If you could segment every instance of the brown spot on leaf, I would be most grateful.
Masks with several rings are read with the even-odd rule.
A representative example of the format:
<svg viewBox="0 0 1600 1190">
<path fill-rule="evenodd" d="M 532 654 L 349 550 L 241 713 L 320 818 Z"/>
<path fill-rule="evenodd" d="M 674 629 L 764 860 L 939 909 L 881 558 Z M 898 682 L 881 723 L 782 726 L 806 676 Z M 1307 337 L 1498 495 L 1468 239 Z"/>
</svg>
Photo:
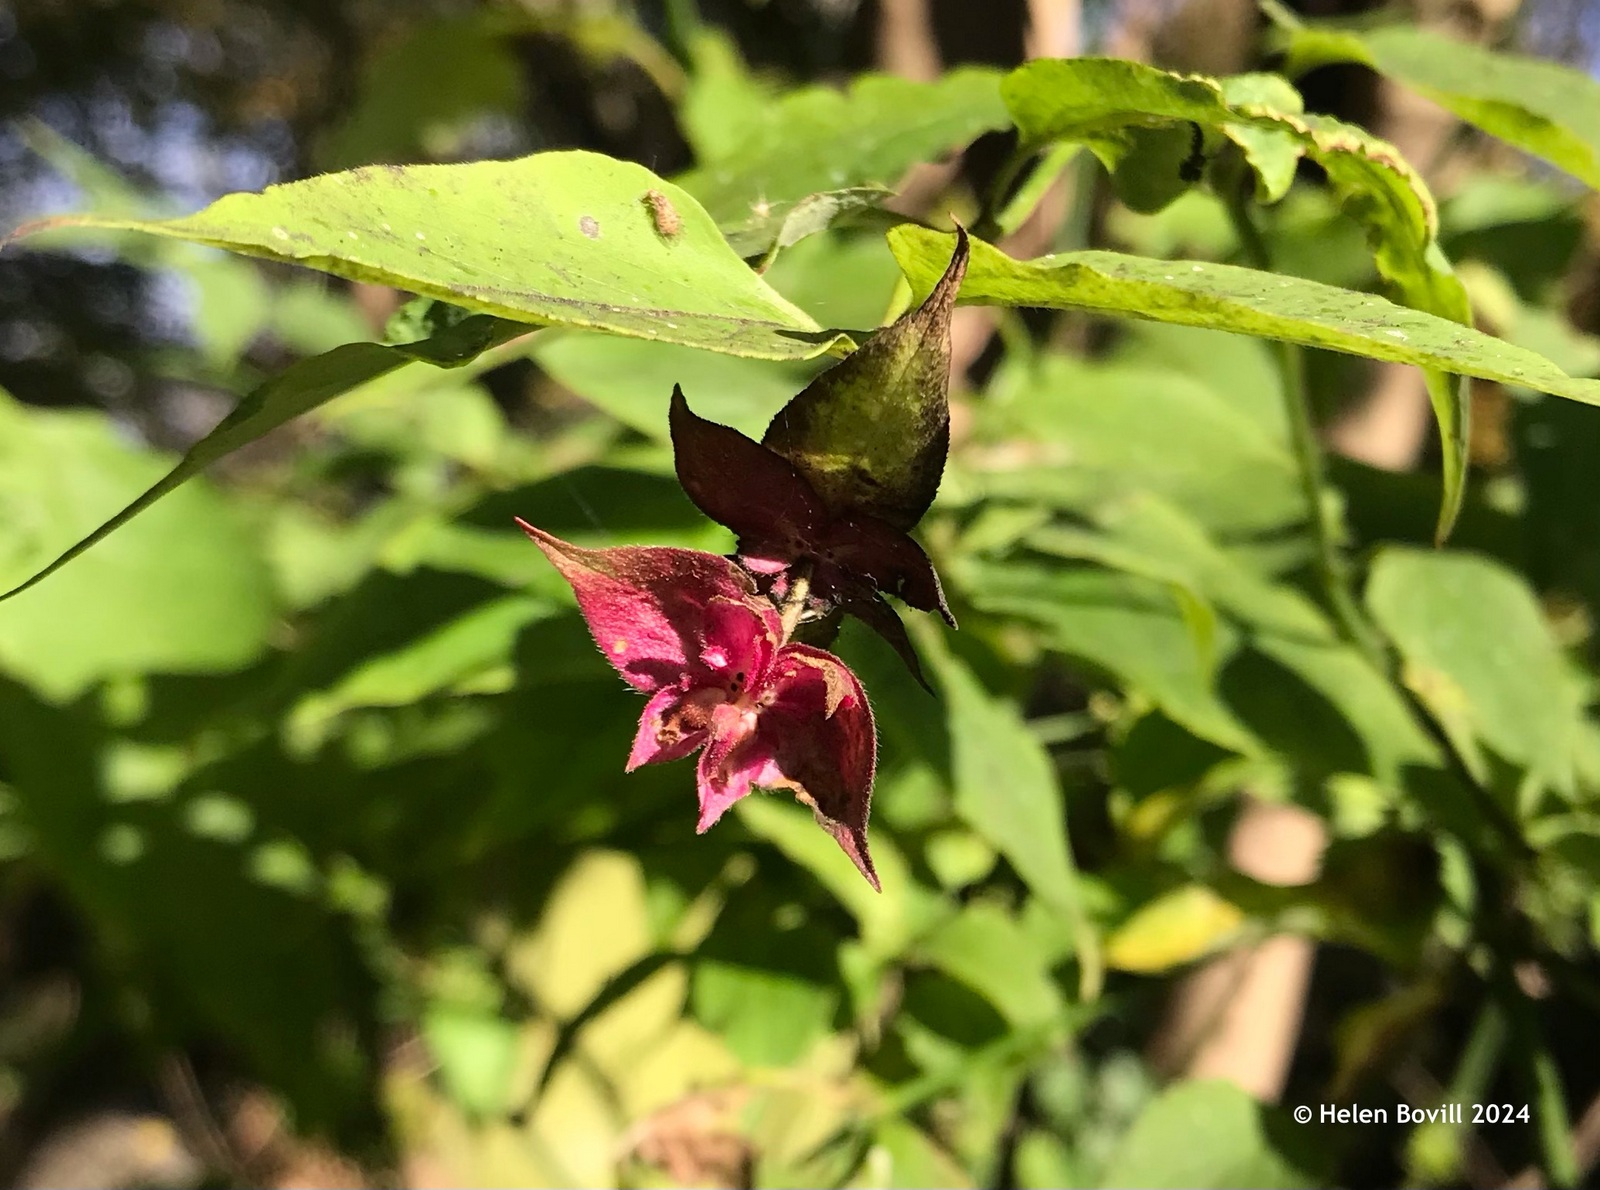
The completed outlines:
<svg viewBox="0 0 1600 1190">
<path fill-rule="evenodd" d="M 598 239 L 600 235 L 600 224 L 592 215 L 583 215 L 578 222 L 579 229 L 584 236 L 591 239 Z"/>
</svg>

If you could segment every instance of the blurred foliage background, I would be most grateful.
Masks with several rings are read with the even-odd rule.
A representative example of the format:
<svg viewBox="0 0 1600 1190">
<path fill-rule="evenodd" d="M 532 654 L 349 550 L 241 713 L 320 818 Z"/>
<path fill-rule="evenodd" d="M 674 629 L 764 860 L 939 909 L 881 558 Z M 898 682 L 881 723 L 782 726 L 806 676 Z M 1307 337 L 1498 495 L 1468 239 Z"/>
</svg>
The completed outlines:
<svg viewBox="0 0 1600 1190">
<path fill-rule="evenodd" d="M 875 636 L 847 629 L 838 646 L 872 694 L 882 740 L 872 842 L 885 890 L 876 896 L 788 798 L 755 798 L 699 839 L 685 765 L 621 772 L 639 707 L 594 650 L 563 583 L 510 524 L 514 514 L 580 542 L 732 547 L 677 490 L 666 440 L 666 398 L 679 382 L 702 413 L 752 433 L 822 365 L 754 362 L 571 331 L 535 334 L 459 368 L 398 370 L 250 445 L 0 612 L 0 1175 L 17 1185 L 1391 1186 L 1591 1183 L 1600 1145 L 1600 729 L 1593 713 L 1600 604 L 1600 410 L 1483 382 L 1473 387 L 1472 488 L 1450 548 L 1431 550 L 1440 457 L 1416 370 L 1312 353 L 1308 377 L 1331 456 L 1328 483 L 1366 608 L 1398 658 L 1410 697 L 1338 637 L 1323 606 L 1274 349 L 1253 339 L 1075 314 L 964 309 L 956 318 L 953 457 L 922 533 L 963 627 L 915 632 L 940 696 L 926 695 Z M 931 81 L 949 69 L 1092 51 L 1228 75 L 1273 61 L 1265 21 L 1241 0 L 664 0 L 660 1 L 13 0 L 0 6 L 0 215 L 6 225 L 64 208 L 148 216 L 189 211 L 222 193 L 369 162 L 459 161 L 578 146 L 641 162 L 661 175 L 732 162 L 781 95 L 871 70 Z M 292 361 L 380 334 L 400 295 L 178 244 L 112 236 L 0 257 L 0 587 L 23 577 L 155 481 L 247 391 Z M 1587 377 L 1600 373 L 1600 227 L 1593 195 L 1356 65 L 1303 76 L 1307 102 L 1396 142 L 1441 197 L 1442 238 L 1486 327 Z M 1096 245 L 1200 261 L 1246 258 L 1221 203 L 1199 191 L 1159 200 L 1082 156 L 1051 161 L 1005 241 L 1015 256 Z M 973 218 L 1008 154 L 1003 122 L 963 108 L 948 130 L 847 142 L 906 215 Z M 825 327 L 874 328 L 894 305 L 901 273 L 870 218 L 782 250 L 765 277 Z M 1565 0 L 1420 0 L 1404 17 L 1457 38 L 1593 64 L 1600 9 Z M 1356 288 L 1379 287 L 1364 237 L 1306 165 L 1262 232 L 1280 270 Z M 1394 1107 L 1456 1101 L 1530 1108 L 1499 1126 L 1399 1125 Z M 1285 1109 L 1324 1101 L 1390 1108 L 1388 1124 L 1297 1126 Z M 1350 16 L 1352 6 L 1315 0 L 1306 16 Z"/>
</svg>

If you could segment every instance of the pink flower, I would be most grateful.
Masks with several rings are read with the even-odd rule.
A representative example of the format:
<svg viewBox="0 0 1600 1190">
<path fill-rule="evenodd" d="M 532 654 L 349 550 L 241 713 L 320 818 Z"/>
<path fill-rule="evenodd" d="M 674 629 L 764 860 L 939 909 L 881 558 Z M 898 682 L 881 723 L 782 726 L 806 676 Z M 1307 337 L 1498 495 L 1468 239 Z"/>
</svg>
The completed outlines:
<svg viewBox="0 0 1600 1190">
<path fill-rule="evenodd" d="M 787 642 L 779 613 L 743 570 L 725 557 L 686 549 L 634 546 L 595 550 L 573 546 L 518 519 L 518 523 L 570 583 L 598 647 L 628 684 L 649 696 L 626 767 L 679 759 L 701 749 L 697 777 L 700 810 L 697 833 L 705 832 L 733 804 L 756 787 L 789 789 L 807 805 L 875 889 L 880 886 L 869 855 L 866 832 L 876 755 L 875 727 L 860 680 L 835 656 L 812 646 Z"/>
</svg>

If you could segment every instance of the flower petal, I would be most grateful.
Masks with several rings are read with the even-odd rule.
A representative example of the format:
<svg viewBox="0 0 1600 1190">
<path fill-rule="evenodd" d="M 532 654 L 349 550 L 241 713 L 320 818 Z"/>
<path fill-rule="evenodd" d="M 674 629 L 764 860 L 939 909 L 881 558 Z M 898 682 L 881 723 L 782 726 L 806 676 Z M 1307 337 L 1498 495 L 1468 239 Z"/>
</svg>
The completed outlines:
<svg viewBox="0 0 1600 1190">
<path fill-rule="evenodd" d="M 702 635 L 699 661 L 710 673 L 714 681 L 736 698 L 743 690 L 762 683 L 781 642 L 783 620 L 772 603 L 765 599 L 735 601 L 718 598 L 710 601 L 706 610 L 706 624 Z"/>
<path fill-rule="evenodd" d="M 594 550 L 571 545 L 518 519 L 518 523 L 572 586 L 590 631 L 601 651 L 630 685 L 649 694 L 678 684 L 685 674 L 710 677 L 699 658 L 705 638 L 718 631 L 707 613 L 714 600 L 762 606 L 750 577 L 729 559 L 704 552 L 666 547 L 624 547 Z"/>
<path fill-rule="evenodd" d="M 764 758 L 749 751 L 757 727 L 758 713 L 753 707 L 724 704 L 714 709 L 707 746 L 700 759 L 697 774 L 700 814 L 695 833 L 703 834 L 736 802 L 748 794 L 764 771 Z"/>
<path fill-rule="evenodd" d="M 748 776 L 755 785 L 787 788 L 813 809 L 820 825 L 828 831 L 875 889 L 881 888 L 868 851 L 867 828 L 876 756 L 875 725 L 868 700 L 859 680 L 839 658 L 810 645 L 788 644 L 779 651 L 770 674 L 755 734 L 727 767 Z"/>
<path fill-rule="evenodd" d="M 843 611 L 858 618 L 893 647 L 916 681 L 931 695 L 934 691 L 926 677 L 917 654 L 898 612 L 874 591 L 869 598 L 847 599 L 841 606 Z"/>
<path fill-rule="evenodd" d="M 802 553 L 828 517 L 812 486 L 786 458 L 731 428 L 699 417 L 689 407 L 680 387 L 674 386 L 669 416 L 677 476 L 688 497 L 708 516 L 756 545 L 752 553 L 789 562 Z"/>
<path fill-rule="evenodd" d="M 953 629 L 957 625 L 946 603 L 940 582 L 931 561 L 914 539 L 879 518 L 864 514 L 854 514 L 838 518 L 828 527 L 823 557 L 848 577 L 861 577 L 875 589 L 896 596 L 912 607 L 924 611 L 937 611 Z"/>
<path fill-rule="evenodd" d="M 656 692 L 647 703 L 625 769 L 628 773 L 644 764 L 666 762 L 689 755 L 706 741 L 715 706 L 724 700 L 722 691 L 714 688 L 688 689 L 681 683 Z"/>
</svg>

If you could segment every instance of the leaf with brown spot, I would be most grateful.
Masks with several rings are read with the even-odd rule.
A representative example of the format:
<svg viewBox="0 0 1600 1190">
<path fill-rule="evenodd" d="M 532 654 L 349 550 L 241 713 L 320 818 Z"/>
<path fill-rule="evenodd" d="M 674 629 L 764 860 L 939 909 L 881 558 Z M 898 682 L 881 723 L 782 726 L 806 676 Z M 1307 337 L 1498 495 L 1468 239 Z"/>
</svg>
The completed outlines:
<svg viewBox="0 0 1600 1190">
<path fill-rule="evenodd" d="M 521 323 L 585 327 L 753 358 L 795 360 L 822 355 L 843 343 L 766 283 L 731 249 L 711 218 L 690 194 L 641 166 L 591 152 L 563 151 L 464 164 L 367 167 L 270 187 L 260 194 L 234 193 L 187 217 L 156 221 L 65 216 L 29 224 L 13 235 L 76 227 L 130 230 L 308 267 L 358 281 L 379 283 Z"/>
</svg>

